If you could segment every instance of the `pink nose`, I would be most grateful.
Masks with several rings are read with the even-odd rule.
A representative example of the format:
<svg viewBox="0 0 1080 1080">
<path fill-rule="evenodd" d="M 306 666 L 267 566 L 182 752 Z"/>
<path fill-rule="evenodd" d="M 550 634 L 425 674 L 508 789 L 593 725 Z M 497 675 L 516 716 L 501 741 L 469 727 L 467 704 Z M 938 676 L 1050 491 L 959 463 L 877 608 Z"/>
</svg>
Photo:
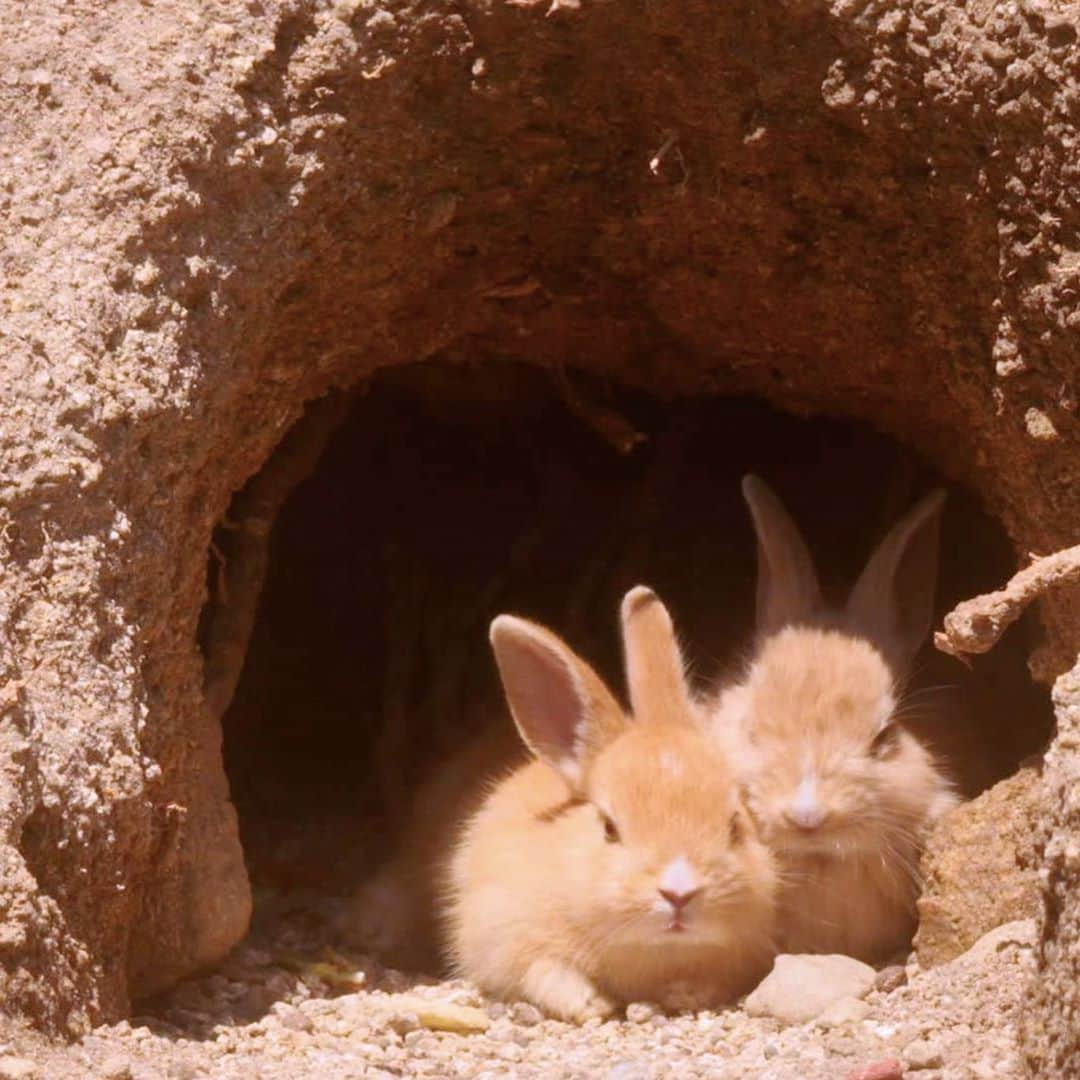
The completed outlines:
<svg viewBox="0 0 1080 1080">
<path fill-rule="evenodd" d="M 659 893 L 671 906 L 676 912 L 680 911 L 685 907 L 698 895 L 703 891 L 701 886 L 679 890 L 662 887 L 658 889 Z"/>
<path fill-rule="evenodd" d="M 813 831 L 817 829 L 824 823 L 826 816 L 825 810 L 818 805 L 809 806 L 791 805 L 784 812 L 784 817 L 789 823 L 799 829 L 806 831 Z"/>
</svg>

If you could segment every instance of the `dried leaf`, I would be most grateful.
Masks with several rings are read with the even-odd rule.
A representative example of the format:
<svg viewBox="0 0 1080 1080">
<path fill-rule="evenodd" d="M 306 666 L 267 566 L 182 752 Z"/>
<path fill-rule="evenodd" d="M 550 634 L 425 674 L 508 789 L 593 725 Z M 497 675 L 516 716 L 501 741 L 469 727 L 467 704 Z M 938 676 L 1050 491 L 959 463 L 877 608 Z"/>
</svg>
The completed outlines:
<svg viewBox="0 0 1080 1080">
<path fill-rule="evenodd" d="M 424 998 L 415 995 L 399 994 L 390 998 L 386 1004 L 396 1012 L 414 1014 L 422 1026 L 430 1030 L 462 1034 L 485 1032 L 490 1025 L 490 1020 L 486 1013 L 477 1008 Z"/>
<path fill-rule="evenodd" d="M 308 961 L 289 955 L 277 955 L 274 960 L 279 965 L 303 978 L 316 978 L 327 984 L 341 989 L 356 990 L 363 988 L 366 982 L 366 976 L 364 972 L 324 961 Z"/>
</svg>

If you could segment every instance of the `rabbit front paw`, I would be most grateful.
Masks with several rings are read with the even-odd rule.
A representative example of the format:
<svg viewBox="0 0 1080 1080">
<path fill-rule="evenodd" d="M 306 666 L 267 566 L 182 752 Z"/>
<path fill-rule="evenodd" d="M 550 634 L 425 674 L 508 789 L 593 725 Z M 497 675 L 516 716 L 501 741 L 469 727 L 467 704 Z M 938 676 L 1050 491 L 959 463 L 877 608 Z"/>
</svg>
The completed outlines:
<svg viewBox="0 0 1080 1080">
<path fill-rule="evenodd" d="M 542 1010 L 557 1019 L 579 1024 L 594 1018 L 604 1019 L 612 1015 L 617 1007 L 584 974 L 569 966 L 555 961 L 541 960 L 533 963 L 528 969 L 523 984 L 524 994 Z"/>
</svg>

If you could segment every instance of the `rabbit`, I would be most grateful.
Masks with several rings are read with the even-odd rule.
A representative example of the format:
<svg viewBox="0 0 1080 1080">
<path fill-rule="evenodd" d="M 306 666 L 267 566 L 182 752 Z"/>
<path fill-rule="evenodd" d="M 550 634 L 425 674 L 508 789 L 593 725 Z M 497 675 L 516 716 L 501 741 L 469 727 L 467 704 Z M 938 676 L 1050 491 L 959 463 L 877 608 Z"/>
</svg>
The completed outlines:
<svg viewBox="0 0 1080 1080">
<path fill-rule="evenodd" d="M 753 987 L 771 964 L 775 874 L 772 858 L 742 805 L 727 762 L 690 696 L 669 615 L 654 593 L 639 586 L 625 596 L 621 612 L 632 716 L 625 713 L 599 677 L 554 634 L 537 624 L 505 614 L 493 620 L 490 637 L 509 707 L 522 740 L 535 758 L 497 785 L 464 827 L 448 865 L 443 916 L 449 952 L 457 972 L 498 997 L 527 999 L 553 1018 L 575 1023 L 609 1015 L 624 1003 L 645 999 L 666 1008 L 699 1007 L 728 1001 Z"/>
<path fill-rule="evenodd" d="M 905 729 L 901 689 L 930 627 L 936 579 L 938 534 L 945 493 L 938 489 L 925 497 L 897 522 L 869 559 L 842 612 L 825 610 L 812 559 L 797 528 L 774 493 L 758 477 L 746 476 L 742 484 L 758 540 L 757 649 L 745 677 L 721 691 L 711 710 L 714 729 L 729 753 L 738 759 L 748 807 L 778 861 L 782 880 L 778 900 L 778 945 L 785 952 L 844 953 L 869 962 L 882 961 L 909 947 L 914 928 L 921 843 L 930 825 L 959 801 L 952 784 L 930 752 Z"/>
</svg>

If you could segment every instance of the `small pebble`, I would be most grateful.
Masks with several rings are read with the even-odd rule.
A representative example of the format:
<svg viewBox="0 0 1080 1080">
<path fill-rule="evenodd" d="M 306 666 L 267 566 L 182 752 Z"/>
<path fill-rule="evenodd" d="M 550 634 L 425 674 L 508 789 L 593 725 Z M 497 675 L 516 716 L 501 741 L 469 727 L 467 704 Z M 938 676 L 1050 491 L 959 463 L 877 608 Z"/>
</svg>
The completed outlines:
<svg viewBox="0 0 1080 1080">
<path fill-rule="evenodd" d="M 297 1007 L 287 1004 L 279 1004 L 274 1007 L 273 1012 L 282 1026 L 290 1030 L 298 1032 L 311 1032 L 314 1026 L 310 1017 Z"/>
<path fill-rule="evenodd" d="M 650 1003 L 640 1002 L 635 1002 L 628 1005 L 626 1009 L 626 1018 L 629 1022 L 639 1024 L 646 1023 L 654 1018 L 658 1013 L 656 1006 Z"/>
<path fill-rule="evenodd" d="M 40 1071 L 36 1063 L 28 1059 L 14 1056 L 5 1056 L 0 1059 L 0 1080 L 33 1080 L 41 1075 Z"/>
<path fill-rule="evenodd" d="M 908 980 L 906 968 L 901 965 L 892 965 L 879 971 L 875 980 L 874 988 L 883 993 L 890 993 L 906 984 Z"/>
<path fill-rule="evenodd" d="M 121 1055 L 115 1055 L 106 1059 L 101 1066 L 101 1074 L 102 1080 L 132 1080 L 132 1072 L 129 1062 Z"/>
<path fill-rule="evenodd" d="M 902 1062 L 896 1059 L 885 1059 L 856 1069 L 844 1075 L 843 1080 L 902 1080 L 904 1072 L 904 1067 Z"/>
<path fill-rule="evenodd" d="M 632 1060 L 623 1060 L 616 1063 L 607 1073 L 606 1080 L 648 1080 L 650 1073 L 639 1063 Z"/>
<path fill-rule="evenodd" d="M 508 1042 L 514 1040 L 516 1033 L 514 1025 L 509 1017 L 505 1017 L 491 1024 L 486 1033 L 488 1038 L 500 1042 Z"/>
<path fill-rule="evenodd" d="M 1030 407 L 1025 413 L 1024 420 L 1029 435 L 1033 438 L 1040 441 L 1052 441 L 1058 438 L 1059 434 L 1050 416 L 1045 412 L 1034 407 Z"/>
<path fill-rule="evenodd" d="M 388 1027 L 399 1035 L 403 1035 L 421 1028 L 420 1021 L 415 1013 L 407 1012 L 399 1012 L 391 1015 L 388 1019 Z"/>
<path fill-rule="evenodd" d="M 515 1023 L 525 1026 L 534 1026 L 542 1022 L 544 1018 L 542 1013 L 533 1004 L 526 1002 L 518 1002 L 509 1007 L 509 1015 Z"/>
<path fill-rule="evenodd" d="M 913 1070 L 927 1070 L 939 1068 L 943 1065 L 943 1056 L 940 1048 L 934 1041 L 923 1038 L 912 1040 L 904 1049 L 903 1056 L 909 1068 Z"/>
</svg>

